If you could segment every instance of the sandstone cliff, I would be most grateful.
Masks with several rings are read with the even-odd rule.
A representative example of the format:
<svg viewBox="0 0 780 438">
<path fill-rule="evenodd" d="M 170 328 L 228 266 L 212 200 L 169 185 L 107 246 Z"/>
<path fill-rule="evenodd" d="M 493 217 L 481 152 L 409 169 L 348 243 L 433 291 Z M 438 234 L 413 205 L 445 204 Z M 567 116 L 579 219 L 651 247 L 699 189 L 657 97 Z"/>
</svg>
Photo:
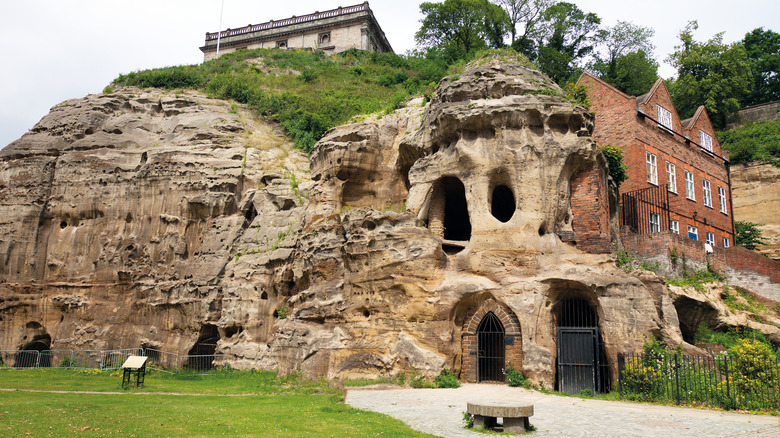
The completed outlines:
<svg viewBox="0 0 780 438">
<path fill-rule="evenodd" d="M 231 104 L 188 92 L 179 95 L 131 89 L 66 102 L 56 107 L 32 131 L 0 152 L 0 349 L 14 350 L 42 342 L 51 348 L 101 349 L 142 346 L 180 353 L 223 352 L 234 366 L 321 373 L 333 378 L 381 376 L 413 371 L 436 376 L 444 366 L 457 370 L 465 380 L 477 380 L 478 331 L 487 314 L 496 315 L 506 333 L 506 363 L 549 386 L 555 384 L 559 326 L 566 325 L 565 303 L 575 304 L 591 317 L 608 366 L 616 370 L 616 352 L 638 349 L 647 338 L 660 337 L 673 346 L 683 341 L 674 304 L 660 278 L 649 274 L 627 274 L 615 266 L 613 256 L 582 251 L 577 199 L 596 196 L 606 204 L 609 193 L 594 191 L 576 197 L 574 180 L 604 174 L 605 161 L 591 137 L 593 119 L 586 109 L 567 101 L 558 87 L 538 71 L 497 57 L 473 63 L 455 80 L 446 80 L 425 107 L 419 99 L 393 114 L 335 128 L 322 139 L 309 160 L 267 125 L 242 110 L 231 112 Z M 603 210 L 604 224 L 609 229 L 610 209 Z"/>
<path fill-rule="evenodd" d="M 767 239 L 767 244 L 759 246 L 757 251 L 775 260 L 780 261 L 780 218 L 778 214 L 780 210 L 780 168 L 767 164 L 754 163 L 749 165 L 734 165 L 731 170 L 732 179 L 733 207 L 735 220 L 739 220 L 762 224 L 759 228 Z"/>
</svg>

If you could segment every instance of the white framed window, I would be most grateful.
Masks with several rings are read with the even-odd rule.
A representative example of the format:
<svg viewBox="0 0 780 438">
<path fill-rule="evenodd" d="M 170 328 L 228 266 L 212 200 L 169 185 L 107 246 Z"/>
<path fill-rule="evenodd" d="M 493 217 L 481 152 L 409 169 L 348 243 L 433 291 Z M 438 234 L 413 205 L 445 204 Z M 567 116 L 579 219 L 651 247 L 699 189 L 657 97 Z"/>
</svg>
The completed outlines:
<svg viewBox="0 0 780 438">
<path fill-rule="evenodd" d="M 705 179 L 702 180 L 703 188 L 704 205 L 708 207 L 712 207 L 712 203 L 711 188 L 710 181 L 709 181 Z"/>
<path fill-rule="evenodd" d="M 676 172 L 676 168 L 675 164 L 667 161 L 666 164 L 667 183 L 667 187 L 670 192 L 677 193 Z"/>
<path fill-rule="evenodd" d="M 679 222 L 678 220 L 670 219 L 670 223 L 669 227 L 672 232 L 676 234 L 679 234 Z"/>
<path fill-rule="evenodd" d="M 694 177 L 692 172 L 685 170 L 685 178 L 686 196 L 688 199 L 695 200 Z"/>
<path fill-rule="evenodd" d="M 687 227 L 688 233 L 688 237 L 694 240 L 698 240 L 698 229 L 699 228 L 688 225 Z"/>
<path fill-rule="evenodd" d="M 700 146 L 710 152 L 714 151 L 713 150 L 712 143 L 712 137 L 708 134 L 700 130 Z"/>
<path fill-rule="evenodd" d="M 658 117 L 657 119 L 660 125 L 668 130 L 672 130 L 672 119 L 671 112 L 665 108 L 657 104 L 657 111 Z"/>
<path fill-rule="evenodd" d="M 652 233 L 656 233 L 660 231 L 660 216 L 658 213 L 650 212 L 649 216 L 650 226 L 650 232 Z"/>
<path fill-rule="evenodd" d="M 715 237 L 714 233 L 710 232 L 706 232 L 706 243 L 707 243 L 714 247 L 715 245 Z"/>
<path fill-rule="evenodd" d="M 657 160 L 656 155 L 646 151 L 647 181 L 657 186 L 658 181 L 657 174 Z"/>
<path fill-rule="evenodd" d="M 728 214 L 727 211 L 726 190 L 723 186 L 718 186 L 718 194 L 720 210 L 721 213 Z"/>
<path fill-rule="evenodd" d="M 726 248 L 730 247 L 730 245 L 729 238 L 725 237 L 722 238 L 723 247 Z"/>
</svg>

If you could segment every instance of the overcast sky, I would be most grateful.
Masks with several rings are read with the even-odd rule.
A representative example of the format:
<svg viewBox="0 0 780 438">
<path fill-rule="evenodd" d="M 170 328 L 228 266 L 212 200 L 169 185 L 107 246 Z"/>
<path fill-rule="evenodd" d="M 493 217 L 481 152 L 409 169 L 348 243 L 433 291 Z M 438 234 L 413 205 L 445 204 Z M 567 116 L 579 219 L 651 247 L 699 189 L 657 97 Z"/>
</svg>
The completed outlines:
<svg viewBox="0 0 780 438">
<path fill-rule="evenodd" d="M 202 62 L 202 54 L 198 48 L 204 43 L 205 32 L 219 29 L 221 0 L 3 0 L 0 16 L 0 28 L 5 39 L 0 70 L 0 148 L 20 137 L 44 116 L 51 107 L 65 100 L 99 92 L 119 74 L 141 69 Z M 677 34 L 689 20 L 697 19 L 700 26 L 695 36 L 697 40 L 706 40 L 718 32 L 725 31 L 724 41 L 730 42 L 742 39 L 747 32 L 760 26 L 780 33 L 780 0 L 744 0 L 740 2 L 715 0 L 667 0 L 645 1 L 617 0 L 573 0 L 584 12 L 593 12 L 601 17 L 603 25 L 611 26 L 620 19 L 655 28 L 655 56 L 661 63 L 677 44 Z M 298 0 L 290 1 L 244 0 L 224 0 L 223 28 L 232 28 L 360 3 L 360 0 Z M 419 27 L 421 0 L 371 0 L 370 5 L 395 51 L 400 54 L 414 47 L 414 34 Z M 672 68 L 662 63 L 660 75 L 668 79 L 674 72 Z"/>
</svg>

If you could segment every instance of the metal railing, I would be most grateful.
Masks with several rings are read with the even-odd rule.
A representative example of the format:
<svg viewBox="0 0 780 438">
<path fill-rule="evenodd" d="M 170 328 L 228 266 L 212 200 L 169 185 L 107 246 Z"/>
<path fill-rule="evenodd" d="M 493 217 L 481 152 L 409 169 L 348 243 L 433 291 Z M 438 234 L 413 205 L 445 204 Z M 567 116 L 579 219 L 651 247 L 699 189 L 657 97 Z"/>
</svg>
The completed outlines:
<svg viewBox="0 0 780 438">
<path fill-rule="evenodd" d="M 727 409 L 777 409 L 780 405 L 780 365 L 776 359 L 764 357 L 728 357 L 687 356 L 679 354 L 661 355 L 625 354 L 619 353 L 618 358 L 618 386 L 622 397 L 632 399 L 673 401 L 679 404 L 694 404 L 698 403 L 723 407 Z"/>
<path fill-rule="evenodd" d="M 370 10 L 367 3 L 362 4 L 346 7 L 341 7 L 336 9 L 294 17 L 247 26 L 235 29 L 229 29 L 220 32 L 206 33 L 206 41 L 215 40 L 219 38 L 224 38 L 265 30 L 322 19 Z"/>
<path fill-rule="evenodd" d="M 170 371 L 191 370 L 200 372 L 223 366 L 227 363 L 227 356 L 223 354 L 189 355 L 179 355 L 175 353 L 149 348 L 127 348 L 129 349 L 96 350 L 0 350 L 0 369 L 66 368 L 71 369 L 95 369 L 106 370 L 119 369 L 128 357 L 132 355 L 145 356 L 150 358 L 147 367 L 161 371 Z"/>
<path fill-rule="evenodd" d="M 640 234 L 646 234 L 656 232 L 667 231 L 669 228 L 669 197 L 666 185 L 650 187 L 622 194 L 620 214 L 621 226 L 629 226 L 633 232 Z"/>
</svg>

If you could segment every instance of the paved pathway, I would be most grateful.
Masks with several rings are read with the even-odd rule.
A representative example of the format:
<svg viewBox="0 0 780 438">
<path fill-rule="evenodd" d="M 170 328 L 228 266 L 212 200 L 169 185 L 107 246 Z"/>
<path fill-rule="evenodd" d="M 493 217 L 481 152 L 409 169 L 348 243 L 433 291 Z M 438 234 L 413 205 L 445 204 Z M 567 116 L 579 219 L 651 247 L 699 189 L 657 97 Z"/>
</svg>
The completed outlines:
<svg viewBox="0 0 780 438">
<path fill-rule="evenodd" d="M 379 412 L 402 420 L 417 430 L 445 437 L 482 437 L 489 436 L 464 429 L 462 419 L 467 401 L 477 399 L 514 400 L 534 404 L 534 416 L 529 419 L 538 430 L 531 436 L 538 437 L 556 436 L 575 437 L 669 437 L 677 438 L 700 437 L 780 438 L 780 419 L 771 416 L 742 414 L 729 412 L 577 398 L 552 395 L 501 385 L 488 385 L 465 384 L 459 389 L 400 389 L 396 387 L 348 389 L 346 403 L 357 408 Z"/>
</svg>

